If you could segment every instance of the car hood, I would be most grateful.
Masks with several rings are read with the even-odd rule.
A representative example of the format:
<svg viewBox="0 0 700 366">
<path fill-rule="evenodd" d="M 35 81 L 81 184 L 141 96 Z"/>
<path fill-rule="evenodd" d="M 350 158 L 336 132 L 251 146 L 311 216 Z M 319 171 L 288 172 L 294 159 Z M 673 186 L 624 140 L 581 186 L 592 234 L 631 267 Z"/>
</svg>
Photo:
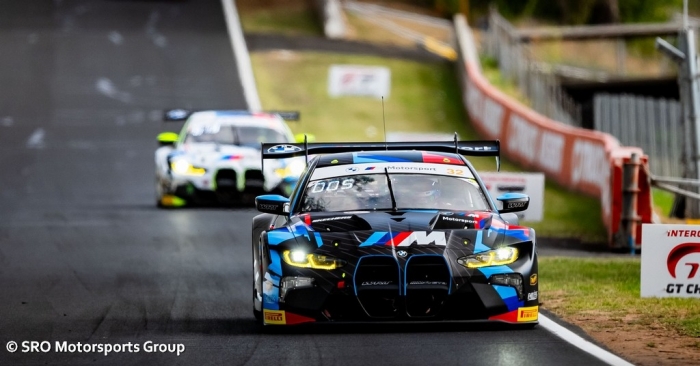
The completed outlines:
<svg viewBox="0 0 700 366">
<path fill-rule="evenodd" d="M 268 237 L 271 245 L 298 243 L 305 240 L 316 246 L 350 246 L 367 247 L 386 246 L 391 247 L 425 245 L 465 248 L 465 244 L 473 248 L 482 244 L 488 247 L 534 240 L 534 231 L 530 228 L 506 224 L 497 214 L 486 211 L 456 212 L 432 211 L 399 211 L 393 212 L 312 213 L 299 215 L 292 218 L 290 225 L 271 230 Z"/>
</svg>

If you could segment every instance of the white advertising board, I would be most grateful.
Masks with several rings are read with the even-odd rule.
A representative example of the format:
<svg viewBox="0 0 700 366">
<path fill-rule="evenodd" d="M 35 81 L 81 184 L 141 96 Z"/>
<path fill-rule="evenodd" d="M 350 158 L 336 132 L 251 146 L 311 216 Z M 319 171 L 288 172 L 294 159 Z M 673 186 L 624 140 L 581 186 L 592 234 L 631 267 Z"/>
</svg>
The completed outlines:
<svg viewBox="0 0 700 366">
<path fill-rule="evenodd" d="M 337 97 L 346 95 L 359 96 L 367 96 L 379 98 L 383 97 L 388 99 L 390 92 L 391 74 L 389 69 L 385 67 L 345 65 L 332 65 L 329 70 L 328 92 L 330 96 Z"/>
<path fill-rule="evenodd" d="M 544 186 L 545 178 L 543 173 L 523 173 L 501 172 L 480 172 L 479 174 L 486 186 L 493 200 L 498 204 L 497 197 L 505 193 L 512 192 L 527 194 L 530 198 L 529 208 L 522 212 L 517 213 L 520 220 L 535 222 L 542 221 L 543 217 L 544 199 Z"/>
<path fill-rule="evenodd" d="M 642 229 L 641 278 L 641 297 L 667 297 L 700 298 L 700 274 L 698 270 L 700 266 L 700 225 L 687 225 L 643 224 Z"/>
</svg>

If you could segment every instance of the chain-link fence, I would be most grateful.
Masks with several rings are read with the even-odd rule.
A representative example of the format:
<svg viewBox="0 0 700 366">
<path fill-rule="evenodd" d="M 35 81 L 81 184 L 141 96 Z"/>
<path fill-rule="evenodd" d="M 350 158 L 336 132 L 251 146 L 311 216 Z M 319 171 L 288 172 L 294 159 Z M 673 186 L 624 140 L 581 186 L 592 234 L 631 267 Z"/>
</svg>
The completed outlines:
<svg viewBox="0 0 700 366">
<path fill-rule="evenodd" d="M 681 104 L 676 100 L 660 99 L 628 95 L 615 95 L 604 93 L 594 95 L 594 128 L 599 131 L 605 132 L 614 136 L 624 145 L 641 147 L 649 157 L 649 164 L 651 172 L 656 176 L 677 177 L 683 176 L 681 157 L 683 153 L 684 139 Z"/>
<path fill-rule="evenodd" d="M 505 77 L 514 81 L 522 93 L 529 101 L 532 108 L 546 116 L 560 122 L 577 127 L 581 127 L 581 106 L 564 93 L 553 71 L 557 66 L 537 61 L 532 57 L 528 46 L 517 39 L 515 30 L 509 22 L 496 12 L 492 10 L 489 20 L 489 28 L 484 40 L 484 51 L 486 55 L 497 60 L 501 74 Z"/>
</svg>

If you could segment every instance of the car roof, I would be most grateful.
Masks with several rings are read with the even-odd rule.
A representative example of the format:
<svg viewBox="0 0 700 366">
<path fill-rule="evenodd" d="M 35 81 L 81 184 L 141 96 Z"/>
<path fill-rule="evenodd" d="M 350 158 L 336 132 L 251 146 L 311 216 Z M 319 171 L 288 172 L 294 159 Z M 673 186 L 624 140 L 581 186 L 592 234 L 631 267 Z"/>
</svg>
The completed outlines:
<svg viewBox="0 0 700 366">
<path fill-rule="evenodd" d="M 465 166 L 464 158 L 460 154 L 437 152 L 412 150 L 400 151 L 379 151 L 338 153 L 326 154 L 318 156 L 318 162 L 315 168 L 352 164 L 361 164 L 365 163 L 369 164 L 378 163 L 431 163 L 457 165 Z"/>
</svg>

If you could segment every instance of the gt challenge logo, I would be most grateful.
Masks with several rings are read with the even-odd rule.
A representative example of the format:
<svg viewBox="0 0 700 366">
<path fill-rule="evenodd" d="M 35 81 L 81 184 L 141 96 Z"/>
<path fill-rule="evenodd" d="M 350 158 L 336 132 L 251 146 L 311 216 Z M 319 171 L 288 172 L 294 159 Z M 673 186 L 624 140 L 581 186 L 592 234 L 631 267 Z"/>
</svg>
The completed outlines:
<svg viewBox="0 0 700 366">
<path fill-rule="evenodd" d="M 677 270 L 680 264 L 689 269 L 687 276 L 687 280 L 695 280 L 697 275 L 698 270 L 700 263 L 693 261 L 689 261 L 683 260 L 689 255 L 696 253 L 700 253 L 700 243 L 683 243 L 676 246 L 670 251 L 667 260 L 667 268 L 670 275 L 675 279 L 685 279 L 683 278 L 678 278 Z M 669 283 L 666 287 L 666 292 L 670 294 L 685 292 L 687 294 L 700 294 L 700 284 L 696 283 L 689 283 Z M 700 230 L 669 230 L 667 236 L 700 236 Z"/>
</svg>

